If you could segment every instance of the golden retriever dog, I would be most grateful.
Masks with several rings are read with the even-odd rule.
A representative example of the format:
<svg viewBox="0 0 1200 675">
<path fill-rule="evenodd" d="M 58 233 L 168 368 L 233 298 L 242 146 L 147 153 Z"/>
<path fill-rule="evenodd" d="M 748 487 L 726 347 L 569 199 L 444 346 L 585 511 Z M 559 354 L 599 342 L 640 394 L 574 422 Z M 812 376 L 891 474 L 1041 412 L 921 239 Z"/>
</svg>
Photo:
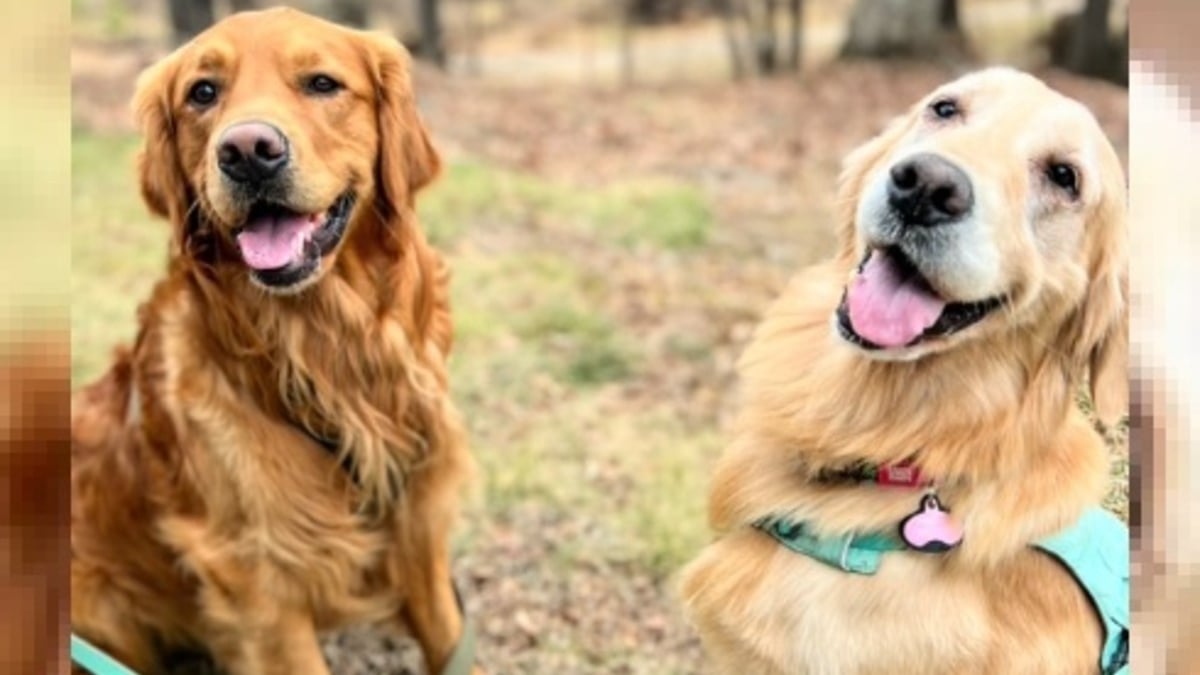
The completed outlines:
<svg viewBox="0 0 1200 675">
<path fill-rule="evenodd" d="M 461 488 L 472 470 L 461 421 L 448 395 L 446 360 L 452 338 L 446 267 L 422 235 L 414 211 L 414 195 L 439 172 L 439 159 L 415 110 L 406 51 L 390 37 L 345 29 L 293 10 L 275 9 L 226 18 L 146 71 L 139 80 L 133 104 L 145 138 L 137 169 L 145 203 L 172 226 L 168 272 L 139 311 L 136 341 L 99 380 L 77 393 L 73 408 L 72 625 L 74 630 L 142 674 L 163 673 L 177 654 L 205 653 L 229 674 L 327 674 L 317 635 L 350 623 L 379 622 L 406 629 L 419 641 L 432 673 L 441 671 L 454 652 L 465 627 L 451 579 L 448 542 Z"/>
<path fill-rule="evenodd" d="M 1113 423 L 1127 408 L 1126 189 L 1120 160 L 1089 111 L 1024 73 L 989 68 L 938 88 L 847 158 L 839 186 L 838 249 L 832 260 L 800 273 L 768 312 L 739 364 L 744 398 L 734 437 L 714 472 L 708 514 L 717 538 L 682 572 L 682 600 L 719 672 L 766 674 L 1079 674 L 1099 672 L 1103 626 L 1087 595 L 1064 566 L 1031 544 L 1070 527 L 1104 495 L 1109 466 L 1103 440 L 1076 404 L 1076 394 L 1087 380 L 1101 421 Z M 846 537 L 898 532 L 905 545 L 881 554 L 874 573 L 852 573 L 841 567 L 788 549 L 761 524 L 774 519 L 803 524 L 815 540 L 854 541 Z M 946 536 L 934 547 L 907 528 L 913 516 L 936 514 Z M 874 480 L 853 474 L 875 466 Z"/>
</svg>

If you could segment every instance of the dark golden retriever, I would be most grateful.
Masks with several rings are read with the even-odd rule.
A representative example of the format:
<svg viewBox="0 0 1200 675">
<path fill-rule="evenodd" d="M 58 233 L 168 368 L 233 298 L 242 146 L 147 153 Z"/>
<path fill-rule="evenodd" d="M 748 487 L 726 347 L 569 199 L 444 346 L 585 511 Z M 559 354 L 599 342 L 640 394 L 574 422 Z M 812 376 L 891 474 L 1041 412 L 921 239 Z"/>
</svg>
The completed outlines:
<svg viewBox="0 0 1200 675">
<path fill-rule="evenodd" d="M 1075 404 L 1075 393 L 1087 377 L 1101 418 L 1113 422 L 1126 408 L 1126 187 L 1118 157 L 1089 111 L 1027 75 L 1000 68 L 970 75 L 939 88 L 846 160 L 839 201 L 839 249 L 834 260 L 800 273 L 770 311 L 740 363 L 745 402 L 732 443 L 718 464 L 710 495 L 710 519 L 718 538 L 685 570 L 681 592 L 719 673 L 790 674 L 1085 674 L 1098 672 L 1102 631 L 1097 614 L 1070 572 L 1032 544 L 1071 525 L 1105 494 L 1109 466 L 1103 441 Z M 907 527 L 919 513 L 936 515 L 937 547 Z M 808 528 L 813 540 L 771 529 L 772 518 Z M 852 537 L 868 536 L 859 566 L 851 573 Z M 819 560 L 812 541 L 846 542 Z"/>
<path fill-rule="evenodd" d="M 149 69 L 139 80 L 134 105 L 145 139 L 138 166 L 143 198 L 173 228 L 168 272 L 139 311 L 137 339 L 101 379 L 78 393 L 73 410 L 72 622 L 74 629 L 143 674 L 162 673 L 173 653 L 205 652 L 229 674 L 326 674 L 317 634 L 352 622 L 383 622 L 406 628 L 418 639 L 433 673 L 444 668 L 465 626 L 451 581 L 448 542 L 461 488 L 472 469 L 460 421 L 448 395 L 446 361 L 452 338 L 446 268 L 424 238 L 413 211 L 413 195 L 437 174 L 440 161 L 416 112 L 405 51 L 391 38 L 342 28 L 290 9 L 232 15 Z"/>
</svg>

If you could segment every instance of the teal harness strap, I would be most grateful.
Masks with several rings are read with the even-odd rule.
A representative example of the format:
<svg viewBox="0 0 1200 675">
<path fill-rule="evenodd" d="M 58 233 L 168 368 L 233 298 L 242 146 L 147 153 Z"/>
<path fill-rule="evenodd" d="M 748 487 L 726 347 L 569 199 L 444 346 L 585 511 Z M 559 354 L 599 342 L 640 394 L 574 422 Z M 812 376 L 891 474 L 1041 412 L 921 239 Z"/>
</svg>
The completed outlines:
<svg viewBox="0 0 1200 675">
<path fill-rule="evenodd" d="M 1088 596 L 1103 624 L 1104 640 L 1099 660 L 1101 675 L 1129 675 L 1129 540 L 1127 527 L 1113 515 L 1097 506 L 1087 510 L 1073 526 L 1055 535 L 1034 543 L 1034 547 L 1055 558 L 1069 571 Z M 819 538 L 805 522 L 769 517 L 753 523 L 754 527 L 771 537 L 787 549 L 844 571 L 864 575 L 875 575 L 886 552 L 907 550 L 907 546 L 897 537 L 884 532 L 852 534 L 834 538 Z"/>
<path fill-rule="evenodd" d="M 1036 547 L 1059 561 L 1074 577 L 1082 589 L 1086 592 L 1103 624 L 1104 639 L 1100 661 L 1101 673 L 1107 675 L 1127 674 L 1129 670 L 1130 584 L 1129 537 L 1126 525 L 1105 510 L 1095 507 L 1087 510 L 1073 526 L 1062 532 L 1036 543 Z"/>
<path fill-rule="evenodd" d="M 98 648 L 72 632 L 70 639 L 71 660 L 76 664 L 84 668 L 94 675 L 139 675 L 134 671 L 128 668 Z"/>
</svg>

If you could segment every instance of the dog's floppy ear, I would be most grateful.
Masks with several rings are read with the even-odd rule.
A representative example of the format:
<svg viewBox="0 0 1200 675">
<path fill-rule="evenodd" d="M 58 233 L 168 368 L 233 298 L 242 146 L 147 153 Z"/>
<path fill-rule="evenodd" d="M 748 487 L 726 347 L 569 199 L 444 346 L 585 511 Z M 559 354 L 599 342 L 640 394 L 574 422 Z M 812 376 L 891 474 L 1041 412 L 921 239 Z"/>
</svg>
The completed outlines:
<svg viewBox="0 0 1200 675">
<path fill-rule="evenodd" d="M 379 138 L 379 153 L 377 167 L 378 197 L 386 214 L 395 215 L 410 207 L 415 192 L 430 183 L 440 171 L 441 160 L 417 111 L 410 75 L 410 58 L 406 49 L 390 36 L 364 32 L 364 42 L 367 46 L 375 80 Z"/>
<path fill-rule="evenodd" d="M 181 242 L 191 196 L 180 165 L 175 138 L 175 127 L 171 98 L 177 66 L 175 57 L 168 57 L 145 70 L 138 79 L 133 100 L 133 111 L 143 138 L 143 143 L 137 158 L 137 169 L 142 197 L 151 212 L 171 221 L 177 244 Z"/>
<path fill-rule="evenodd" d="M 844 158 L 839 178 L 836 204 L 838 261 L 851 266 L 857 263 L 855 227 L 858 203 L 871 171 L 891 152 L 898 141 L 911 127 L 916 115 L 916 108 L 902 116 L 891 120 L 881 133 L 853 150 Z"/>
<path fill-rule="evenodd" d="M 1084 301 L 1069 321 L 1065 337 L 1076 363 L 1089 370 L 1089 387 L 1097 418 L 1106 427 L 1111 427 L 1127 414 L 1129 398 L 1128 370 L 1129 340 L 1129 294 L 1125 188 L 1118 164 L 1113 161 L 1111 170 L 1118 178 L 1106 182 L 1104 196 L 1096 211 L 1096 215 L 1084 226 L 1091 231 L 1087 252 L 1089 283 Z"/>
</svg>

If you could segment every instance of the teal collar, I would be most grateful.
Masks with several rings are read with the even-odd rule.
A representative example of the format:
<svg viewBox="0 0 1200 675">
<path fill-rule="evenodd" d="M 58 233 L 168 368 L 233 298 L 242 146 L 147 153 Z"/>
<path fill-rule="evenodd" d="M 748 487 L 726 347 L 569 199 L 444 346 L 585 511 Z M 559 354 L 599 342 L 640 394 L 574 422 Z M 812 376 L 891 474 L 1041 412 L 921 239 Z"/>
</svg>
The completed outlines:
<svg viewBox="0 0 1200 675">
<path fill-rule="evenodd" d="M 834 538 L 818 537 L 805 522 L 795 522 L 777 518 L 768 518 L 758 521 L 754 526 L 769 535 L 780 544 L 794 552 L 814 559 L 847 572 L 866 575 L 876 574 L 885 552 L 905 550 L 907 546 L 896 536 L 883 532 L 860 534 L 853 533 Z"/>
</svg>

